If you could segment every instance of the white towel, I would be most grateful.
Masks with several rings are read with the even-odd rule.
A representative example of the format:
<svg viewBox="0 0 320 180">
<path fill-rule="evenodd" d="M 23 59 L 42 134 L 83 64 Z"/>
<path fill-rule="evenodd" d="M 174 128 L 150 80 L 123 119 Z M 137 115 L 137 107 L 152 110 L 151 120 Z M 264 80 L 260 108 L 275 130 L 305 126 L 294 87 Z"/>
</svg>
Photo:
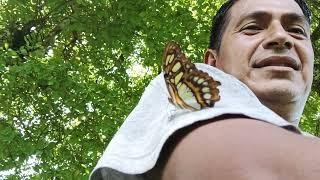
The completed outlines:
<svg viewBox="0 0 320 180">
<path fill-rule="evenodd" d="M 220 94 L 220 100 L 211 108 L 207 108 L 197 111 L 192 111 L 176 107 L 168 101 L 169 94 L 167 90 L 163 75 L 162 73 L 155 78 L 146 88 L 138 104 L 130 114 L 109 144 L 90 176 L 92 180 L 97 179 L 99 173 L 103 173 L 107 180 L 136 179 L 140 178 L 124 174 L 139 174 L 144 173 L 154 167 L 162 148 L 168 137 L 179 129 L 199 121 L 207 120 L 225 114 L 241 114 L 246 116 L 273 124 L 277 126 L 286 127 L 295 131 L 300 132 L 298 128 L 291 124 L 263 105 L 260 102 L 251 90 L 244 84 L 232 76 L 223 72 L 216 68 L 205 64 L 196 64 L 197 68 L 207 73 L 222 84 L 218 87 Z M 111 178 L 113 176 L 118 178 Z"/>
</svg>

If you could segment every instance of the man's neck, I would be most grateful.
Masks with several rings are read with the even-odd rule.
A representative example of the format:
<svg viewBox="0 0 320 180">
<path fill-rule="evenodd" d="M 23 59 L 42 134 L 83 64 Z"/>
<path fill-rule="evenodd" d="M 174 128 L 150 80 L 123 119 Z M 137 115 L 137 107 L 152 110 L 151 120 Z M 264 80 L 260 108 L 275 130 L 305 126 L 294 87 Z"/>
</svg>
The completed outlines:
<svg viewBox="0 0 320 180">
<path fill-rule="evenodd" d="M 291 123 L 297 127 L 299 124 L 300 119 L 303 111 L 303 107 L 305 107 L 300 104 L 302 103 L 296 102 L 283 103 L 276 101 L 270 101 L 260 100 L 264 105 L 276 113 L 280 116 L 287 121 Z"/>
</svg>

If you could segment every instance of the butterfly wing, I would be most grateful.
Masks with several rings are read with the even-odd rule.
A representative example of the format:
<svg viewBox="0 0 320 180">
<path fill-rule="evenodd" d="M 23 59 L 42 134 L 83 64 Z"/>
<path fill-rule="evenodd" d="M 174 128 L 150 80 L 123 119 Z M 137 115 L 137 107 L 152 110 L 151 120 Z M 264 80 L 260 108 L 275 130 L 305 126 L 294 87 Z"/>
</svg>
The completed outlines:
<svg viewBox="0 0 320 180">
<path fill-rule="evenodd" d="M 169 42 L 166 46 L 163 56 L 163 64 L 164 76 L 165 80 L 170 96 L 169 101 L 174 104 L 182 108 L 193 110 L 199 110 L 206 107 L 213 107 L 215 103 L 220 100 L 219 91 L 217 88 L 221 83 L 215 80 L 205 72 L 198 70 L 194 64 L 181 52 L 181 50 L 177 44 L 173 42 Z"/>
</svg>

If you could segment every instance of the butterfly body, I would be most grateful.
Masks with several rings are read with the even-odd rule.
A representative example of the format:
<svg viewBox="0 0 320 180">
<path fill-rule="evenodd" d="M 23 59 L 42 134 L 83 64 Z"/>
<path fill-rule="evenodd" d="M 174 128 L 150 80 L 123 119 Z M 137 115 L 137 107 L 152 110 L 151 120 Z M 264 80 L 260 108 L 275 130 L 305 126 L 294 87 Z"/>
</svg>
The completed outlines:
<svg viewBox="0 0 320 180">
<path fill-rule="evenodd" d="M 166 84 L 168 90 L 170 95 L 169 101 L 173 104 L 181 108 L 184 108 L 192 110 L 199 110 L 206 107 L 213 107 L 216 102 L 220 100 L 219 91 L 220 90 L 216 87 L 222 84 L 218 81 L 216 81 L 207 73 L 197 69 L 195 65 L 182 53 L 178 45 L 173 42 L 169 42 L 166 46 L 163 56 L 163 63 L 164 77 Z"/>
</svg>

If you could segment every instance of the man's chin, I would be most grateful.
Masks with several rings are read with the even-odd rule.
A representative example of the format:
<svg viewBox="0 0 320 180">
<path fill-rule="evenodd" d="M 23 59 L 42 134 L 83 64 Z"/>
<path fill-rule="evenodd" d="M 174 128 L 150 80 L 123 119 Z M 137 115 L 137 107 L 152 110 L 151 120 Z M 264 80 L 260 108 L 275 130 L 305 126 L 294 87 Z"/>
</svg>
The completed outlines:
<svg viewBox="0 0 320 180">
<path fill-rule="evenodd" d="M 256 95 L 259 99 L 263 101 L 276 102 L 282 104 L 292 103 L 297 101 L 298 100 L 296 95 L 293 93 L 289 91 L 286 91 L 282 89 L 280 90 L 265 91 L 260 93 L 256 93 Z"/>
<path fill-rule="evenodd" d="M 291 85 L 282 84 L 282 86 L 277 85 L 273 86 L 270 83 L 270 85 L 262 87 L 256 88 L 252 88 L 253 91 L 258 98 L 262 100 L 262 99 L 266 101 L 281 103 L 292 103 L 297 101 L 302 98 L 301 97 L 301 96 L 304 92 L 301 91 L 298 87 L 294 87 Z"/>
</svg>

